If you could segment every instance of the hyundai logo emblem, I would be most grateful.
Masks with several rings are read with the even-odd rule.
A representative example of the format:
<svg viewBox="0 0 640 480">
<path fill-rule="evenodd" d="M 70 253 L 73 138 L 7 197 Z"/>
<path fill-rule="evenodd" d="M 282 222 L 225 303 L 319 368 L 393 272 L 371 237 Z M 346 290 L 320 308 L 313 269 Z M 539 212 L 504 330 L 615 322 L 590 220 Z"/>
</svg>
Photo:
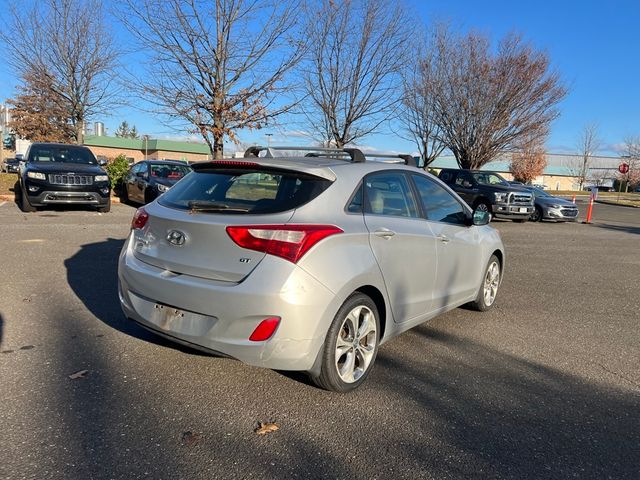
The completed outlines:
<svg viewBox="0 0 640 480">
<path fill-rule="evenodd" d="M 184 244 L 186 240 L 186 236 L 183 232 L 176 230 L 173 230 L 169 231 L 166 237 L 167 241 L 172 244 L 178 246 L 180 246 Z"/>
</svg>

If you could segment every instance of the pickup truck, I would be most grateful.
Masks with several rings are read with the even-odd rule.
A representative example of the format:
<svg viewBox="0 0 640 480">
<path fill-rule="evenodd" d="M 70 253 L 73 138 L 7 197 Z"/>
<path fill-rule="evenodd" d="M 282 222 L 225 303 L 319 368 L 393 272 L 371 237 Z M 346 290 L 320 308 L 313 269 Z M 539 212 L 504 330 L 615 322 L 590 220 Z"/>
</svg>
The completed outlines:
<svg viewBox="0 0 640 480">
<path fill-rule="evenodd" d="M 477 170 L 442 169 L 439 174 L 439 178 L 449 186 L 468 203 L 474 211 L 478 210 L 486 211 L 493 217 L 511 219 L 516 222 L 526 222 L 534 211 L 535 207 L 533 194 L 525 188 L 520 186 L 511 184 L 498 174 L 490 171 Z"/>
</svg>

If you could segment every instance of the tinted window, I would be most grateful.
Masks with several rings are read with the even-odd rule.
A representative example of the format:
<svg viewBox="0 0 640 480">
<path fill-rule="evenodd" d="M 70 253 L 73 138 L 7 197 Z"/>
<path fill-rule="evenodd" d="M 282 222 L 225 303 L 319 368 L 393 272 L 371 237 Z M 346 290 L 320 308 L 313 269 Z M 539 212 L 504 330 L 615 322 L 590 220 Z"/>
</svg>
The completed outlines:
<svg viewBox="0 0 640 480">
<path fill-rule="evenodd" d="M 361 183 L 355 192 L 352 197 L 346 210 L 350 213 L 362 213 L 363 209 L 363 187 Z"/>
<path fill-rule="evenodd" d="M 469 172 L 460 171 L 457 175 L 455 182 L 455 184 L 461 186 L 465 187 L 465 182 L 468 182 L 468 184 L 473 184 L 473 178 Z"/>
<path fill-rule="evenodd" d="M 451 183 L 453 180 L 454 175 L 452 172 L 448 171 L 441 171 L 439 178 L 443 181 L 447 183 Z"/>
<path fill-rule="evenodd" d="M 494 173 L 482 173 L 478 172 L 473 174 L 474 179 L 480 184 L 491 185 L 498 185 L 509 186 L 509 183 L 503 178 L 501 176 Z"/>
<path fill-rule="evenodd" d="M 240 214 L 244 213 L 255 214 L 277 213 L 299 207 L 316 197 L 332 184 L 329 180 L 297 172 L 249 169 L 225 169 L 200 170 L 189 174 L 166 193 L 160 197 L 159 202 L 168 207 L 184 209 L 194 209 L 219 213 Z"/>
<path fill-rule="evenodd" d="M 30 162 L 53 162 L 66 163 L 89 164 L 96 165 L 97 162 L 91 151 L 85 148 L 49 145 L 32 145 L 30 149 L 29 158 Z"/>
<path fill-rule="evenodd" d="M 365 196 L 366 200 L 365 209 L 366 213 L 408 217 L 418 217 L 416 203 L 405 175 L 401 173 L 379 173 L 368 176 L 365 180 Z"/>
<path fill-rule="evenodd" d="M 142 172 L 146 170 L 146 164 L 142 163 L 137 163 L 139 164 L 134 165 L 131 170 L 133 174 L 136 174 Z"/>
<path fill-rule="evenodd" d="M 412 177 L 418 191 L 422 205 L 428 220 L 442 222 L 458 224 L 465 224 L 466 218 L 466 214 L 464 209 L 457 199 L 441 186 L 425 177 L 418 175 L 413 175 Z"/>
</svg>

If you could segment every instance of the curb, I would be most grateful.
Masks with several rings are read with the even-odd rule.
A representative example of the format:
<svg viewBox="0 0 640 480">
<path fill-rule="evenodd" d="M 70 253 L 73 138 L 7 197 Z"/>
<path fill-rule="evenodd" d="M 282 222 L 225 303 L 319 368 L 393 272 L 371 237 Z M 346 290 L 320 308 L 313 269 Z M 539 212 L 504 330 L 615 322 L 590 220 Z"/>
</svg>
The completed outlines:
<svg viewBox="0 0 640 480">
<path fill-rule="evenodd" d="M 608 205 L 624 207 L 631 208 L 640 208 L 640 205 L 633 205 L 617 203 L 612 201 L 604 200 L 594 200 L 595 203 L 598 203 Z"/>
</svg>

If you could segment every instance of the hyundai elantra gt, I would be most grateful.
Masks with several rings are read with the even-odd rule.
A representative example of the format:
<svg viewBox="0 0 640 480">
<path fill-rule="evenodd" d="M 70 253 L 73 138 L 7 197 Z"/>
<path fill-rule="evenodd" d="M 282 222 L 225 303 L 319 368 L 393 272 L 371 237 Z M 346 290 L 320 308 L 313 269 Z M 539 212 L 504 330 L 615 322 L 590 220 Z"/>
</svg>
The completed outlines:
<svg viewBox="0 0 640 480">
<path fill-rule="evenodd" d="M 360 385 L 371 372 L 380 345 L 393 337 L 444 312 L 468 303 L 479 310 L 487 310 L 494 304 L 505 266 L 505 252 L 498 232 L 488 225 L 486 212 L 473 212 L 453 191 L 435 177 L 415 167 L 376 161 L 349 161 L 320 154 L 310 157 L 260 157 L 193 164 L 193 171 L 155 201 L 137 210 L 119 260 L 119 297 L 125 315 L 145 327 L 174 341 L 231 357 L 251 365 L 281 370 L 306 371 L 319 387 L 344 393 Z"/>
</svg>

